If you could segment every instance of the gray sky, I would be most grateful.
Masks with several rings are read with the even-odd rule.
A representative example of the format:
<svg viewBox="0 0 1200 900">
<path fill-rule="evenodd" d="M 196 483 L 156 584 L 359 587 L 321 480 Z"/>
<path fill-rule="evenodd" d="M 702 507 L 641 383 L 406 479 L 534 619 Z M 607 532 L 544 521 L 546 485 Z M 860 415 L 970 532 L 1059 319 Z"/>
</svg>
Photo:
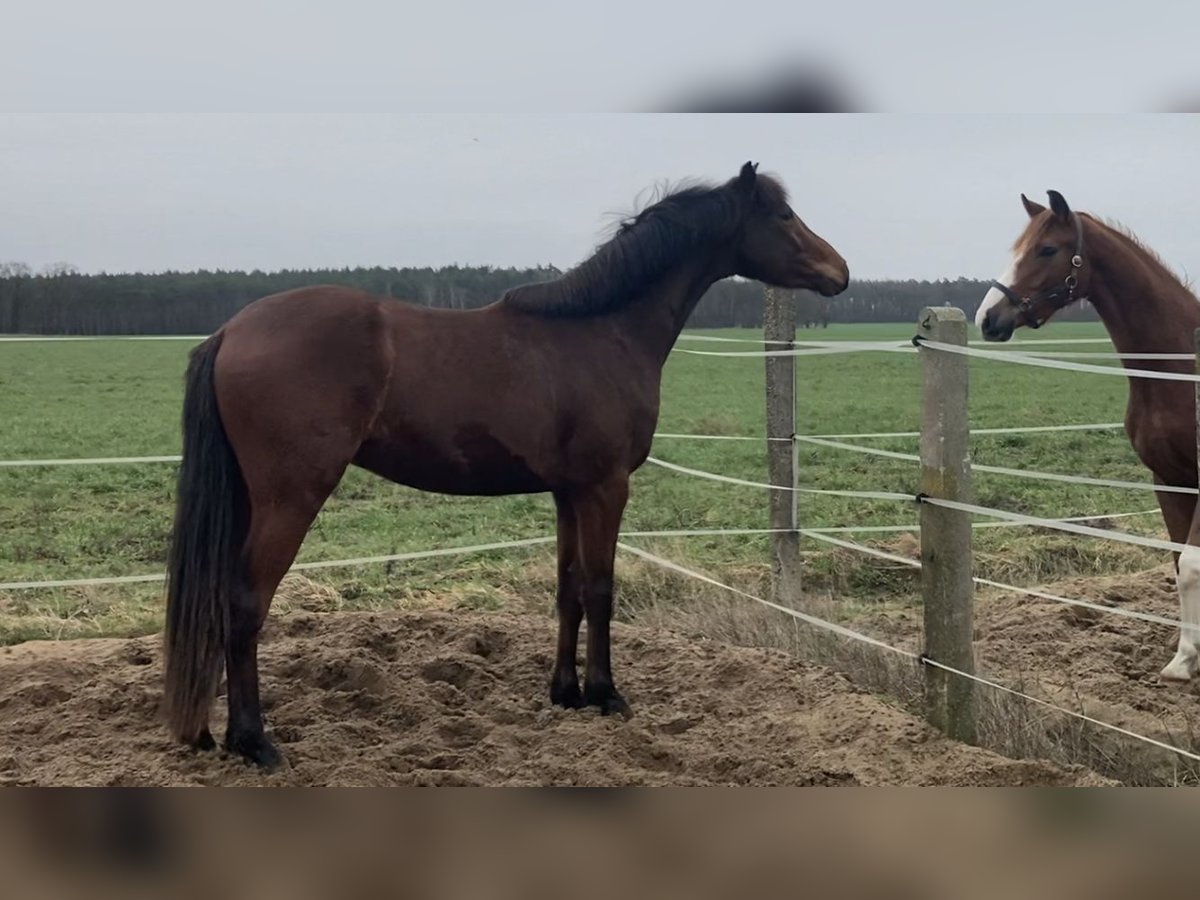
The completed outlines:
<svg viewBox="0 0 1200 900">
<path fill-rule="evenodd" d="M 1022 0 L 972 4 L 956 0 L 839 0 L 833 3 L 798 3 L 793 0 L 688 0 L 607 0 L 599 4 L 546 0 L 440 0 L 432 4 L 380 0 L 212 0 L 187 6 L 154 0 L 12 0 L 0 11 L 0 111 L 343 111 L 347 112 L 630 111 L 654 106 L 683 87 L 711 81 L 720 84 L 780 65 L 819 65 L 855 89 L 867 110 L 888 111 L 1096 112 L 1161 109 L 1200 85 L 1196 48 L 1200 6 L 1180 0 L 1094 0 L 1086 4 Z"/>
<path fill-rule="evenodd" d="M 1018 193 L 1044 201 L 1046 188 L 1061 190 L 1074 208 L 1121 220 L 1178 269 L 1200 274 L 1200 116 L 918 114 L 825 116 L 411 115 L 113 115 L 1 115 L 0 123 L 0 261 L 71 262 L 86 271 L 447 264 L 570 265 L 587 255 L 618 213 L 631 209 L 640 193 L 663 179 L 732 177 L 747 158 L 784 178 L 799 214 L 843 253 L 855 277 L 993 277 L 1006 266 L 1009 246 L 1025 221 Z"/>
</svg>

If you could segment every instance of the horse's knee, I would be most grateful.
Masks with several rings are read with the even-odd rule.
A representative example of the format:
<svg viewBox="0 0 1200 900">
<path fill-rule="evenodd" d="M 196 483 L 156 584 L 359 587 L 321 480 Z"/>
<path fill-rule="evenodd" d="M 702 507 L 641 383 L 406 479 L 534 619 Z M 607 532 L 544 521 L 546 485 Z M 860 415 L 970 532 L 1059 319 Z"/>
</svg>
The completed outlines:
<svg viewBox="0 0 1200 900">
<path fill-rule="evenodd" d="M 586 580 L 583 590 L 583 600 L 585 608 L 589 617 L 595 615 L 610 616 L 613 600 L 614 582 L 612 576 L 594 576 Z"/>
<path fill-rule="evenodd" d="M 578 573 L 573 566 L 561 573 L 556 592 L 556 606 L 560 615 L 570 618 L 582 617 L 583 599 L 580 581 Z"/>
</svg>

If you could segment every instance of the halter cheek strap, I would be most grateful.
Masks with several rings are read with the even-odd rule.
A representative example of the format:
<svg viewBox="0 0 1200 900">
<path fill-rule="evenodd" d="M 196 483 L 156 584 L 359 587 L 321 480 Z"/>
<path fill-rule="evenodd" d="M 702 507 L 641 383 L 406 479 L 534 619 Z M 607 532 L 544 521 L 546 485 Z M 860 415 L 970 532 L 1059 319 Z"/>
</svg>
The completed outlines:
<svg viewBox="0 0 1200 900">
<path fill-rule="evenodd" d="M 1063 283 L 1055 287 L 1046 289 L 1031 296 L 1020 297 L 1008 286 L 998 281 L 992 281 L 991 286 L 1001 292 L 1007 300 L 1028 317 L 1026 326 L 1032 329 L 1040 328 L 1054 313 L 1076 301 L 1075 293 L 1078 285 L 1078 277 L 1084 262 L 1084 247 L 1082 223 L 1078 215 L 1071 213 L 1076 233 L 1076 246 L 1071 261 L 1071 268 Z M 1034 308 L 1049 304 L 1045 315 L 1033 315 Z"/>
</svg>

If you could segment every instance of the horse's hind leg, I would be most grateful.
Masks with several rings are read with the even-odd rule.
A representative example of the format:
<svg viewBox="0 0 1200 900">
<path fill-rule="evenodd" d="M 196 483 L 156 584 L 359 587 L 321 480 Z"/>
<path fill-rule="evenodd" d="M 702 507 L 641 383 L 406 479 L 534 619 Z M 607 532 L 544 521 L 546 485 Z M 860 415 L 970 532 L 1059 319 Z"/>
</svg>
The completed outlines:
<svg viewBox="0 0 1200 900">
<path fill-rule="evenodd" d="M 258 491 L 251 489 L 250 532 L 246 541 L 246 578 L 244 587 L 229 603 L 229 641 L 226 657 L 229 722 L 226 732 L 226 748 L 267 769 L 275 768 L 282 758 L 263 731 L 263 714 L 258 692 L 258 638 L 276 590 L 292 565 L 313 521 L 346 469 L 346 463 L 325 466 L 318 484 L 284 484 L 276 478 L 270 486 L 260 486 Z"/>
<path fill-rule="evenodd" d="M 257 658 L 258 639 L 276 589 L 293 562 L 300 546 L 321 504 L 302 506 L 256 505 L 252 503 L 250 531 L 246 547 L 246 573 L 243 588 L 231 599 L 229 641 L 226 654 L 228 717 L 225 745 L 227 750 L 240 755 L 266 769 L 276 768 L 281 760 L 279 753 L 265 735 L 261 710 Z"/>
<path fill-rule="evenodd" d="M 323 501 L 323 496 L 319 502 L 287 505 L 252 502 L 250 530 L 245 551 L 246 568 L 243 588 L 231 599 L 229 641 L 226 654 L 228 719 L 225 748 L 267 769 L 275 768 L 281 760 L 279 753 L 265 736 L 260 701 L 257 656 L 258 639 L 276 589 L 291 565 Z"/>
</svg>

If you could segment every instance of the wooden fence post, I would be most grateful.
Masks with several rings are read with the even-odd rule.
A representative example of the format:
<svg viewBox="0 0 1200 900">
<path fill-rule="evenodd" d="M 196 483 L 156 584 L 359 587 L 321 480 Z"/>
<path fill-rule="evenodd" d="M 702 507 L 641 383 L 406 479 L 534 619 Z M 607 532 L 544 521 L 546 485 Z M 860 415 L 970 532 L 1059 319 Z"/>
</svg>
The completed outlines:
<svg viewBox="0 0 1200 900">
<path fill-rule="evenodd" d="M 930 659 L 974 675 L 973 634 L 972 527 L 969 513 L 923 503 L 920 509 L 922 578 L 924 607 L 925 653 Z M 922 399 L 920 452 L 922 493 L 928 496 L 969 503 L 973 502 L 969 453 L 968 388 L 968 357 L 939 350 L 922 349 Z M 926 712 L 930 722 L 956 740 L 976 742 L 975 682 L 927 664 L 924 668 Z M 918 335 L 926 339 L 966 347 L 967 325 L 964 313 L 957 308 L 924 308 L 918 320 Z"/>
<path fill-rule="evenodd" d="M 769 483 L 796 487 L 796 427 L 795 358 L 790 356 L 767 357 L 765 361 L 766 421 Z M 774 590 L 775 602 L 792 607 L 799 603 L 801 590 L 801 568 L 799 546 L 797 495 L 795 491 L 773 490 L 770 494 L 770 528 L 787 530 L 772 535 Z M 765 291 L 764 316 L 764 339 L 768 350 L 793 348 L 796 335 L 795 303 L 791 291 L 768 287 Z"/>
</svg>

